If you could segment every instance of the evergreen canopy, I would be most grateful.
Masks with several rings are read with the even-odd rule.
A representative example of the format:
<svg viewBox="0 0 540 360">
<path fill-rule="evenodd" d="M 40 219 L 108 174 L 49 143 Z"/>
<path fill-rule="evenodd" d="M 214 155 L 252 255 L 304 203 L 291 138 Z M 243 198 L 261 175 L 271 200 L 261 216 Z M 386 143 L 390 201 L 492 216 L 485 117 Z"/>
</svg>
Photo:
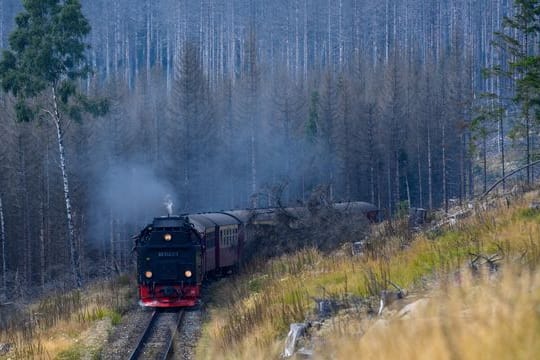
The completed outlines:
<svg viewBox="0 0 540 360">
<path fill-rule="evenodd" d="M 54 95 L 58 97 L 59 105 L 72 119 L 79 120 L 83 110 L 99 116 L 108 110 L 105 101 L 93 101 L 76 91 L 75 80 L 86 77 L 90 73 L 90 69 L 86 62 L 85 53 L 88 47 L 83 40 L 90 31 L 90 25 L 83 15 L 79 0 L 23 0 L 24 9 L 16 18 L 16 29 L 10 34 L 9 41 L 10 49 L 3 52 L 0 62 L 0 83 L 5 92 L 11 92 L 17 99 L 17 118 L 22 121 L 31 121 L 39 109 L 30 107 L 26 100 L 37 96 L 46 89 L 51 89 Z"/>
</svg>

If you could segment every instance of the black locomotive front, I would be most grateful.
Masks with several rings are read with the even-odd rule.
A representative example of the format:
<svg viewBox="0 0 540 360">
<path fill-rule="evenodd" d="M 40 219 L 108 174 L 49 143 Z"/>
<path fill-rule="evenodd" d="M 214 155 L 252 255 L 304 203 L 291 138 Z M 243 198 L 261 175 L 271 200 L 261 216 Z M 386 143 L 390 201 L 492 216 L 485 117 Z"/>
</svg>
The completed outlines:
<svg viewBox="0 0 540 360">
<path fill-rule="evenodd" d="M 187 217 L 177 216 L 157 218 L 140 233 L 136 244 L 138 277 L 140 303 L 145 306 L 156 307 L 166 307 L 195 306 L 200 296 L 200 287 L 203 276 L 203 271 L 201 261 L 201 242 L 198 235 L 191 225 Z"/>
</svg>

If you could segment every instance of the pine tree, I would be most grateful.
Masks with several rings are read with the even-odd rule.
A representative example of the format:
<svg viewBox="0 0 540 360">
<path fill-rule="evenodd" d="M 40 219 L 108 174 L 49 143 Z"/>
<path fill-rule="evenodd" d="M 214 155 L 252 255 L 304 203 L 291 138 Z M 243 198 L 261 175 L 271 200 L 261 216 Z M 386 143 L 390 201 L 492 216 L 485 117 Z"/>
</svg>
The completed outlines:
<svg viewBox="0 0 540 360">
<path fill-rule="evenodd" d="M 209 176 L 204 176 L 206 169 L 198 165 L 210 162 L 212 145 L 216 145 L 215 127 L 213 114 L 214 108 L 209 90 L 208 80 L 203 71 L 199 48 L 196 44 L 189 42 L 184 45 L 182 53 L 176 64 L 176 77 L 173 84 L 170 108 L 170 121 L 169 128 L 173 130 L 169 135 L 169 142 L 173 148 L 180 138 L 182 150 L 173 156 L 174 169 L 170 171 L 172 176 L 183 180 L 177 185 L 181 192 L 181 200 L 184 212 L 195 208 L 201 204 L 206 193 L 204 187 L 208 186 Z"/>
<path fill-rule="evenodd" d="M 16 18 L 16 28 L 9 36 L 9 50 L 5 50 L 0 61 L 0 81 L 4 91 L 12 93 L 17 101 L 15 106 L 18 121 L 28 122 L 37 119 L 48 119 L 55 123 L 63 183 L 70 254 L 71 270 L 76 287 L 83 285 L 73 220 L 64 143 L 64 139 L 66 122 L 70 119 L 80 121 L 84 112 L 99 116 L 106 112 L 108 106 L 106 100 L 94 100 L 77 91 L 77 80 L 84 78 L 91 72 L 86 63 L 85 51 L 88 47 L 83 40 L 90 33 L 90 25 L 82 14 L 80 1 L 76 0 L 23 0 L 24 9 Z"/>
<path fill-rule="evenodd" d="M 536 109 L 537 121 L 539 117 L 540 93 L 540 59 L 539 54 L 532 51 L 539 51 L 535 44 L 540 34 L 540 0 L 514 0 L 515 17 L 504 17 L 502 32 L 495 32 L 496 38 L 493 44 L 508 56 L 508 61 L 502 64 L 498 64 L 486 70 L 486 75 L 509 79 L 513 86 L 514 92 L 513 102 L 520 107 L 522 121 L 517 123 L 513 132 L 524 135 L 526 142 L 526 164 L 531 164 L 532 148 L 531 134 L 534 125 L 532 115 Z M 527 182 L 531 181 L 530 167 L 527 167 Z M 500 98 L 500 94 L 489 94 L 493 96 Z"/>
</svg>

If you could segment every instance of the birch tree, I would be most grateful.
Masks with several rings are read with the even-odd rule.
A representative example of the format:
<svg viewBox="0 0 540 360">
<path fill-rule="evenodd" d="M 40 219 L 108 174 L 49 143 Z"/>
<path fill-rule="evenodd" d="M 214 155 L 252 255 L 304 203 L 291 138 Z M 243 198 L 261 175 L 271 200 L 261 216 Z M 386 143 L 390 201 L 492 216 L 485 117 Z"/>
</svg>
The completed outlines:
<svg viewBox="0 0 540 360">
<path fill-rule="evenodd" d="M 87 48 L 84 39 L 90 31 L 90 27 L 81 10 L 81 3 L 77 0 L 23 0 L 24 9 L 16 18 L 16 27 L 9 37 L 9 50 L 5 50 L 0 61 L 0 80 L 4 91 L 9 92 L 17 99 L 16 108 L 17 120 L 27 122 L 39 118 L 51 120 L 55 125 L 66 212 L 71 271 L 75 285 L 81 288 L 82 280 L 78 248 L 76 243 L 64 142 L 65 128 L 69 120 L 80 120 L 85 112 L 97 115 L 103 115 L 107 109 L 107 101 L 90 99 L 77 90 L 77 80 L 86 77 L 91 70 L 86 64 L 85 52 Z"/>
</svg>

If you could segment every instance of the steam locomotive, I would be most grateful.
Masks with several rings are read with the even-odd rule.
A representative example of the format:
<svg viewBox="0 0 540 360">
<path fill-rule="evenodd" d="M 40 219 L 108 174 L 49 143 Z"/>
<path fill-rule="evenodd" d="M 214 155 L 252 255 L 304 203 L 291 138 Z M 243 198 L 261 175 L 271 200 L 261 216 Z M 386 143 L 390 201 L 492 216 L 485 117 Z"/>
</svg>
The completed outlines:
<svg viewBox="0 0 540 360">
<path fill-rule="evenodd" d="M 136 238 L 135 247 L 137 259 L 138 285 L 140 304 L 149 307 L 191 307 L 197 305 L 200 298 L 202 281 L 209 275 L 228 273 L 237 269 L 242 258 L 242 253 L 245 243 L 252 240 L 250 226 L 262 224 L 272 226 L 277 220 L 278 209 L 256 209 L 222 212 L 160 217 L 154 218 L 153 222 L 145 227 Z M 334 208 L 338 211 L 364 215 L 372 222 L 378 218 L 378 210 L 373 204 L 362 202 L 335 204 Z M 289 208 L 285 211 L 294 216 L 301 216 L 306 208 Z"/>
</svg>

